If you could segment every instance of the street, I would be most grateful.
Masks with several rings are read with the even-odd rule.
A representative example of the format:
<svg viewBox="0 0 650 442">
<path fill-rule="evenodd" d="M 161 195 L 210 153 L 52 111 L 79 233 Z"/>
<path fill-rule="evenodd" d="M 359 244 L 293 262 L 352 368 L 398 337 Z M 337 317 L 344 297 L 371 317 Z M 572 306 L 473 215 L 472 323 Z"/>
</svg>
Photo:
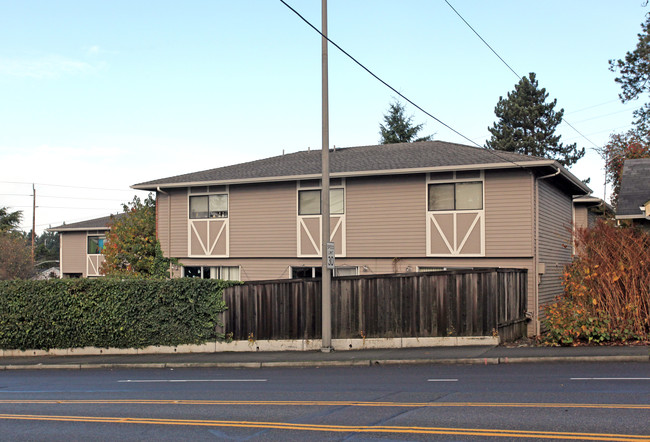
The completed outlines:
<svg viewBox="0 0 650 442">
<path fill-rule="evenodd" d="M 566 440 L 650 440 L 650 365 L 646 363 L 611 363 L 480 365 L 408 365 L 359 367 L 235 369 L 37 370 L 0 371 L 0 440 L 326 440 L 530 440 L 543 439 Z"/>
</svg>

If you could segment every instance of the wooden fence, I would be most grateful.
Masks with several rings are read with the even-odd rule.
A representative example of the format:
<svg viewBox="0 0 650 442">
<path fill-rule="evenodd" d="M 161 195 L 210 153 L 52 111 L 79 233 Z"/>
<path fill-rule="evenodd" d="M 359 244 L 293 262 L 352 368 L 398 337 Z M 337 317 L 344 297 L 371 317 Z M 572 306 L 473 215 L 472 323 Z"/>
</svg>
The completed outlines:
<svg viewBox="0 0 650 442">
<path fill-rule="evenodd" d="M 332 338 L 488 336 L 498 333 L 502 340 L 513 340 L 526 334 L 525 314 L 527 291 L 526 269 L 464 269 L 440 272 L 341 277 L 332 279 Z M 321 338 L 321 285 L 318 279 L 252 282 L 224 289 L 224 300 L 229 309 L 224 314 L 224 332 L 233 340 L 317 339 Z"/>
</svg>

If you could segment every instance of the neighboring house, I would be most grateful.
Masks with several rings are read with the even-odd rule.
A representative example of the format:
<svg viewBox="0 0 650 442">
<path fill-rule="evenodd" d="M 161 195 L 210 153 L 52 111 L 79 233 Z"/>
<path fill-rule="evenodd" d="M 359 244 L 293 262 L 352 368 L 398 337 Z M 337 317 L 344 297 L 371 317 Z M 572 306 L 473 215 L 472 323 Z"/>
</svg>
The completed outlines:
<svg viewBox="0 0 650 442">
<path fill-rule="evenodd" d="M 603 199 L 588 195 L 574 198 L 573 200 L 574 206 L 574 215 L 573 213 L 574 225 L 577 228 L 590 228 L 594 227 L 598 218 L 608 217 L 613 218 L 614 216 L 614 210 L 611 205 L 607 204 Z"/>
<path fill-rule="evenodd" d="M 60 278 L 60 269 L 57 267 L 50 267 L 50 268 L 42 270 L 36 273 L 37 274 L 30 279 L 34 280 L 40 280 L 55 279 Z"/>
<path fill-rule="evenodd" d="M 528 270 L 528 312 L 534 319 L 529 330 L 531 334 L 539 331 L 539 306 L 552 301 L 562 291 L 561 280 L 564 265 L 572 260 L 571 231 L 574 221 L 573 197 L 589 195 L 590 189 L 556 161 L 438 141 L 335 149 L 330 153 L 331 187 L 331 237 L 336 249 L 336 275 L 425 271 L 463 267 L 522 268 Z M 176 270 L 176 275 L 253 280 L 320 277 L 321 233 L 320 202 L 321 151 L 301 152 L 136 184 L 132 188 L 157 192 L 157 233 L 165 255 L 178 258 L 184 266 Z"/>
<path fill-rule="evenodd" d="M 621 186 L 617 201 L 616 216 L 616 220 L 627 220 L 650 231 L 650 158 L 644 158 L 642 159 L 629 159 L 625 160 L 621 177 Z"/>
<path fill-rule="evenodd" d="M 110 230 L 108 226 L 112 216 L 104 217 L 60 226 L 48 229 L 48 231 L 59 232 L 60 238 L 60 278 L 97 277 L 101 276 L 100 267 L 104 260 L 102 253 L 107 232 Z"/>
</svg>

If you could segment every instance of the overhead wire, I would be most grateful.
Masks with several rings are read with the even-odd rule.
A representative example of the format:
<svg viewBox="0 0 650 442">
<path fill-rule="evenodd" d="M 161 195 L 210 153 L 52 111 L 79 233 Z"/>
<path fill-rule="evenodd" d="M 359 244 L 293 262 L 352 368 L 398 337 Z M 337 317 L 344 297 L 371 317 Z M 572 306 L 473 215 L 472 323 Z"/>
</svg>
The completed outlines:
<svg viewBox="0 0 650 442">
<path fill-rule="evenodd" d="M 360 62 L 340 46 L 325 35 L 297 11 L 283 0 L 279 0 L 283 4 L 315 31 L 324 38 L 331 44 L 369 74 L 400 97 L 413 106 L 437 122 L 461 137 L 478 147 L 482 147 L 461 133 L 422 108 L 385 81 Z"/>
<path fill-rule="evenodd" d="M 138 190 L 132 189 L 103 188 L 99 187 L 76 186 L 47 183 L 29 182 L 0 181 L 0 184 L 19 184 L 32 185 L 47 186 L 68 188 L 77 189 L 97 190 L 108 191 L 134 192 L 138 192 Z"/>
<path fill-rule="evenodd" d="M 505 162 L 510 163 L 522 169 L 525 167 L 511 159 L 506 157 L 501 153 L 495 150 L 485 148 L 445 123 L 430 113 L 425 110 L 378 76 L 340 46 L 325 35 L 317 28 L 297 11 L 283 0 L 278 0 L 282 3 L 310 27 L 331 44 L 369 74 L 381 83 L 417 109 L 450 130 L 477 147 L 485 150 Z"/>
<path fill-rule="evenodd" d="M 521 81 L 522 77 L 502 58 L 464 18 L 449 2 L 448 0 L 444 0 L 445 2 L 458 16 L 479 38 L 510 70 Z M 561 120 L 565 123 L 583 138 L 593 145 L 597 151 L 601 148 L 598 145 L 588 138 L 577 129 L 568 121 L 564 118 Z"/>
</svg>

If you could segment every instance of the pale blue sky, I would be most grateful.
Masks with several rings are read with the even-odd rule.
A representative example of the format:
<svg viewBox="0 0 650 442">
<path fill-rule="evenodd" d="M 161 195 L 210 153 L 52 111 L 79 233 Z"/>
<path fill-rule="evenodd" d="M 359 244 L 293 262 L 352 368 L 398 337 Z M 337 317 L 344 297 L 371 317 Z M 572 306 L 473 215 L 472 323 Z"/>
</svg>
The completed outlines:
<svg viewBox="0 0 650 442">
<path fill-rule="evenodd" d="M 37 229 L 115 213 L 134 193 L 127 186 L 144 181 L 312 148 L 320 149 L 320 37 L 279 1 L 110 1 L 1 1 L 0 9 L 0 205 L 25 211 L 24 230 L 31 228 L 31 183 L 37 183 Z M 329 1 L 329 36 L 387 82 L 441 120 L 482 146 L 488 137 L 487 127 L 495 121 L 494 107 L 519 79 L 480 41 L 443 0 L 419 1 Z M 619 89 L 606 61 L 634 48 L 647 9 L 640 1 L 548 0 L 543 2 L 453 0 L 449 1 L 520 76 L 535 71 L 541 84 L 566 112 L 565 118 L 599 147 L 605 143 L 610 132 L 627 130 L 632 119 L 631 112 L 639 103 L 623 105 L 616 99 Z M 332 47 L 330 51 L 330 143 L 341 147 L 377 144 L 379 124 L 394 94 Z M 602 160 L 592 151 L 571 170 L 580 178 L 591 177 L 595 196 L 603 196 Z M 407 111 L 439 140 L 468 143 L 409 105 Z M 290 4 L 320 28 L 320 1 L 291 0 Z M 564 141 L 592 149 L 593 145 L 564 124 L 559 129 Z"/>
</svg>

